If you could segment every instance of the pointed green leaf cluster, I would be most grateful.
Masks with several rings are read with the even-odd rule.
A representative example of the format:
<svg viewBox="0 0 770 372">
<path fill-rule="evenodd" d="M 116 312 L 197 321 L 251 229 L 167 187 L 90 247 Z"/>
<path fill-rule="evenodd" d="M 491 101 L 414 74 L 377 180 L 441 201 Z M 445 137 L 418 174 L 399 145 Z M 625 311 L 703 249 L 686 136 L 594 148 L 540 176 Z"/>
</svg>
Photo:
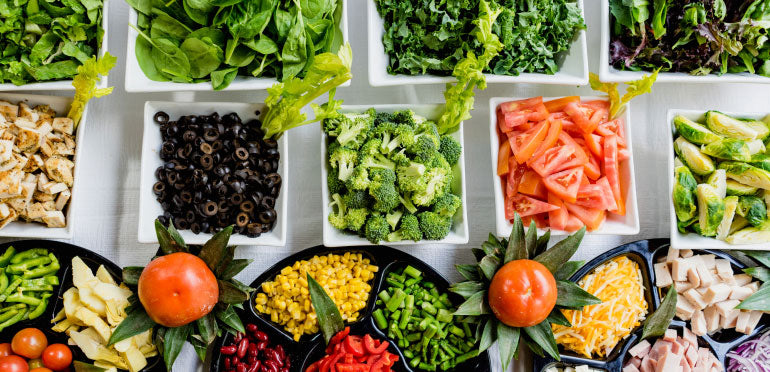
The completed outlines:
<svg viewBox="0 0 770 372">
<path fill-rule="evenodd" d="M 742 251 L 743 254 L 752 258 L 765 267 L 753 267 L 742 270 L 747 274 L 763 282 L 759 290 L 739 304 L 736 308 L 746 310 L 755 310 L 759 311 L 770 312 L 770 251 Z"/>
<path fill-rule="evenodd" d="M 647 318 L 643 324 L 643 328 L 642 339 L 653 338 L 663 336 L 675 315 L 678 294 L 676 290 L 672 290 L 670 289 L 658 309 Z"/>
</svg>

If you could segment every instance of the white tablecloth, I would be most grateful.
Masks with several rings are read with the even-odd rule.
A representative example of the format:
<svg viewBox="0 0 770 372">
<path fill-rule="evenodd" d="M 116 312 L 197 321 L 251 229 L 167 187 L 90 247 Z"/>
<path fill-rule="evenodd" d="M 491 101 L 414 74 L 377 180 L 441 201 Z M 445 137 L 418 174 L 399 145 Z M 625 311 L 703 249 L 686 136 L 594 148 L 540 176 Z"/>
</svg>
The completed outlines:
<svg viewBox="0 0 770 372">
<path fill-rule="evenodd" d="M 263 91 L 254 92 L 174 93 L 130 94 L 123 91 L 125 62 L 126 48 L 128 5 L 119 0 L 110 5 L 110 52 L 120 59 L 109 80 L 116 90 L 112 95 L 90 104 L 89 121 L 82 150 L 81 193 L 76 205 L 77 219 L 73 243 L 100 253 L 120 265 L 145 265 L 158 246 L 137 243 L 137 232 L 141 135 L 144 101 L 152 100 L 261 102 L 267 94 Z M 671 84 L 655 86 L 653 94 L 636 98 L 632 104 L 632 128 L 641 232 L 638 236 L 586 236 L 575 258 L 588 260 L 619 244 L 645 238 L 667 237 L 669 233 L 666 163 L 666 111 L 671 108 L 711 109 L 770 112 L 770 87 L 761 85 L 702 85 Z M 467 205 L 470 224 L 470 243 L 465 246 L 430 245 L 417 247 L 407 246 L 401 248 L 429 263 L 451 280 L 460 279 L 452 267 L 457 263 L 472 263 L 470 248 L 478 246 L 494 228 L 494 219 L 488 127 L 488 102 L 490 97 L 500 96 L 517 97 L 593 94 L 589 87 L 497 84 L 477 94 L 473 119 L 465 123 L 465 145 L 468 188 Z M 322 243 L 321 178 L 317 160 L 320 149 L 318 128 L 316 124 L 289 132 L 291 156 L 289 189 L 289 214 L 288 241 L 285 247 L 241 247 L 235 252 L 238 257 L 254 259 L 254 263 L 237 277 L 247 284 L 272 264 L 288 255 Z M 443 102 L 443 85 L 375 88 L 368 85 L 365 7 L 364 0 L 351 0 L 349 6 L 349 27 L 354 54 L 354 77 L 351 87 L 339 89 L 338 94 L 348 104 L 430 103 Z M 598 71 L 600 9 L 598 0 L 585 1 L 588 30 L 589 68 Z M 174 371 L 205 370 L 188 344 L 175 364 Z M 513 366 L 515 371 L 531 371 L 530 363 L 524 359 Z M 499 365 L 496 348 L 492 351 L 494 367 Z"/>
</svg>

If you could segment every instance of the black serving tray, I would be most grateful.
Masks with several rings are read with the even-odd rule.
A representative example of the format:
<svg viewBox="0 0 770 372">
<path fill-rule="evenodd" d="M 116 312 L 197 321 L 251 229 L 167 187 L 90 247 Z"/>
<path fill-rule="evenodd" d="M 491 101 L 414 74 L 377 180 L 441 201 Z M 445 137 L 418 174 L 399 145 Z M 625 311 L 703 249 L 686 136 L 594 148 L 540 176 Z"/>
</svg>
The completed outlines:
<svg viewBox="0 0 770 372">
<path fill-rule="evenodd" d="M 413 256 L 402 251 L 384 246 L 364 247 L 345 247 L 331 248 L 323 246 L 316 246 L 299 252 L 280 261 L 267 270 L 251 283 L 251 287 L 258 288 L 244 305 L 244 309 L 239 314 L 244 324 L 253 323 L 262 331 L 269 335 L 271 345 L 281 344 L 291 360 L 291 371 L 304 371 L 309 365 L 323 357 L 325 346 L 323 338 L 320 334 L 303 335 L 298 342 L 294 341 L 290 333 L 286 332 L 283 327 L 270 321 L 269 318 L 257 312 L 254 306 L 256 294 L 260 292 L 262 283 L 273 279 L 281 269 L 292 264 L 296 261 L 309 259 L 316 255 L 320 256 L 329 254 L 360 253 L 371 260 L 371 264 L 378 266 L 378 271 L 370 283 L 372 288 L 367 305 L 361 312 L 362 316 L 356 322 L 345 324 L 351 328 L 351 334 L 372 334 L 376 338 L 390 342 L 389 351 L 399 356 L 399 360 L 392 368 L 397 371 L 418 372 L 408 365 L 405 357 L 394 341 L 376 327 L 372 315 L 378 293 L 384 288 L 383 284 L 388 273 L 403 266 L 410 265 L 422 271 L 424 276 L 435 284 L 438 290 L 447 292 L 454 303 L 458 305 L 463 301 L 460 297 L 448 292 L 449 282 L 429 265 Z M 486 352 L 458 366 L 450 371 L 459 372 L 469 371 L 484 372 L 491 372 L 490 355 Z M 219 372 L 224 370 L 224 360 L 218 351 L 221 346 L 232 342 L 232 335 L 228 334 L 218 340 L 212 360 L 211 371 Z"/>
<path fill-rule="evenodd" d="M 661 256 L 665 256 L 670 246 L 669 239 L 651 239 L 638 241 L 622 245 L 602 254 L 589 262 L 574 274 L 570 279 L 576 282 L 603 263 L 618 256 L 627 256 L 638 264 L 642 272 L 646 296 L 649 306 L 648 316 L 659 307 L 663 296 L 659 288 L 654 285 L 656 280 L 653 266 Z M 627 351 L 640 340 L 642 331 L 640 326 L 628 337 L 618 343 L 611 353 L 601 359 L 591 359 L 580 356 L 559 346 L 561 361 L 557 361 L 549 357 L 534 357 L 533 372 L 541 372 L 552 366 L 564 366 L 587 365 L 592 368 L 613 372 L 621 372 L 624 363 L 627 359 Z M 723 330 L 712 335 L 698 336 L 698 341 L 701 347 L 709 347 L 720 362 L 724 365 L 729 351 L 746 341 L 764 332 L 770 325 L 770 318 L 763 316 L 759 324 L 751 335 L 744 335 L 732 330 Z M 694 254 L 712 254 L 721 259 L 725 259 L 731 262 L 734 272 L 739 272 L 748 266 L 723 251 L 705 249 L 694 250 Z M 681 332 L 684 327 L 689 327 L 689 321 L 682 321 L 675 317 L 668 328 L 674 328 Z"/>
<path fill-rule="evenodd" d="M 71 262 L 74 257 L 79 256 L 94 273 L 102 264 L 119 284 L 122 280 L 122 271 L 120 267 L 106 258 L 85 248 L 63 242 L 46 240 L 21 240 L 0 244 L 0 254 L 5 251 L 7 247 L 12 246 L 19 252 L 34 248 L 46 248 L 57 257 L 61 266 L 57 274 L 61 285 L 54 286 L 54 295 L 49 300 L 48 306 L 41 316 L 32 320 L 25 320 L 3 330 L 0 334 L 0 343 L 10 342 L 13 336 L 22 329 L 32 327 L 40 329 L 46 335 L 49 344 L 58 343 L 67 344 L 68 337 L 65 333 L 53 332 L 51 329 L 53 325 L 52 320 L 63 307 L 62 294 L 72 286 Z M 165 367 L 159 357 L 155 356 L 147 360 L 148 364 L 142 371 L 146 372 L 165 371 Z M 70 349 L 73 354 L 73 360 L 92 363 L 77 346 L 71 345 Z"/>
</svg>

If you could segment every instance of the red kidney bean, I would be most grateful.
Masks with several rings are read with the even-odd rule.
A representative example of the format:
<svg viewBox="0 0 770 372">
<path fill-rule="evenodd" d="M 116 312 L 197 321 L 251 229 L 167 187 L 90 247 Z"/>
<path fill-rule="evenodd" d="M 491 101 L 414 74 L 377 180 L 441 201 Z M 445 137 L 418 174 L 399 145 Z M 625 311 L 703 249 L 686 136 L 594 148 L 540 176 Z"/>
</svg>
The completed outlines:
<svg viewBox="0 0 770 372">
<path fill-rule="evenodd" d="M 234 335 L 234 342 L 236 343 L 240 342 L 240 340 L 245 336 L 241 333 L 239 332 Z"/>
<path fill-rule="evenodd" d="M 256 357 L 258 354 L 257 345 L 253 343 L 250 343 L 248 347 L 248 355 Z"/>
<path fill-rule="evenodd" d="M 248 350 L 249 344 L 249 340 L 246 338 L 244 338 L 239 342 L 237 350 L 237 354 L 239 358 L 243 358 L 245 357 Z"/>
<path fill-rule="evenodd" d="M 236 346 L 222 346 L 220 349 L 220 353 L 226 355 L 232 355 L 236 353 Z"/>
<path fill-rule="evenodd" d="M 231 366 L 231 362 L 230 358 L 225 358 L 224 361 L 224 365 L 226 370 L 229 370 Z"/>
<path fill-rule="evenodd" d="M 267 342 L 266 341 L 262 341 L 257 343 L 257 349 L 260 351 L 264 350 L 266 348 L 267 344 Z"/>
<path fill-rule="evenodd" d="M 247 324 L 246 329 L 248 332 L 253 333 L 257 331 L 258 329 L 256 325 L 254 324 Z"/>
<path fill-rule="evenodd" d="M 237 365 L 240 361 L 240 360 L 237 356 L 233 356 L 232 359 L 232 363 L 233 367 L 237 366 Z"/>
<path fill-rule="evenodd" d="M 229 372 L 289 372 L 291 363 L 282 344 L 274 347 L 269 347 L 269 337 L 266 333 L 259 330 L 257 324 L 246 324 L 246 333 L 239 333 L 233 336 L 233 341 L 230 345 L 222 346 L 219 351 L 224 356 L 224 371 Z"/>
<path fill-rule="evenodd" d="M 264 353 L 270 361 L 274 361 L 278 366 L 282 366 L 283 362 L 280 357 L 278 353 L 273 349 L 265 349 Z"/>
<path fill-rule="evenodd" d="M 267 360 L 262 364 L 268 367 L 268 371 L 271 372 L 279 372 L 279 367 L 277 363 L 273 360 Z"/>
<path fill-rule="evenodd" d="M 261 363 L 257 360 L 255 363 L 251 364 L 247 372 L 259 372 L 260 367 Z"/>
<path fill-rule="evenodd" d="M 281 369 L 280 372 L 289 372 L 289 369 L 285 367 Z"/>
<path fill-rule="evenodd" d="M 247 367 L 248 367 L 244 362 L 243 364 L 242 362 L 237 365 L 237 372 L 247 372 Z"/>
<path fill-rule="evenodd" d="M 281 360 L 286 359 L 286 356 L 284 348 L 283 349 L 282 345 L 276 345 L 274 349 L 278 354 Z"/>
<path fill-rule="evenodd" d="M 254 335 L 258 340 L 264 342 L 268 341 L 268 337 L 267 334 L 261 331 L 257 331 Z"/>
</svg>

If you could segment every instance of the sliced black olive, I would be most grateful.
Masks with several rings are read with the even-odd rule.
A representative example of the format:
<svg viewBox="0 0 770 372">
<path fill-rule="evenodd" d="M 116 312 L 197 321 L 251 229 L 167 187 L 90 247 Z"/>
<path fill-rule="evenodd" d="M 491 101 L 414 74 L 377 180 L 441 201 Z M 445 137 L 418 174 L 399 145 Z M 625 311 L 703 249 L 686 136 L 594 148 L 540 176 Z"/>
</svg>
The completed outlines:
<svg viewBox="0 0 770 372">
<path fill-rule="evenodd" d="M 169 116 L 166 112 L 162 111 L 157 111 L 153 117 L 153 119 L 156 123 L 163 124 L 167 123 L 169 120 Z"/>
<path fill-rule="evenodd" d="M 219 211 L 218 204 L 212 201 L 209 201 L 204 204 L 203 209 L 203 213 L 208 216 L 212 216 L 216 215 Z"/>
</svg>

